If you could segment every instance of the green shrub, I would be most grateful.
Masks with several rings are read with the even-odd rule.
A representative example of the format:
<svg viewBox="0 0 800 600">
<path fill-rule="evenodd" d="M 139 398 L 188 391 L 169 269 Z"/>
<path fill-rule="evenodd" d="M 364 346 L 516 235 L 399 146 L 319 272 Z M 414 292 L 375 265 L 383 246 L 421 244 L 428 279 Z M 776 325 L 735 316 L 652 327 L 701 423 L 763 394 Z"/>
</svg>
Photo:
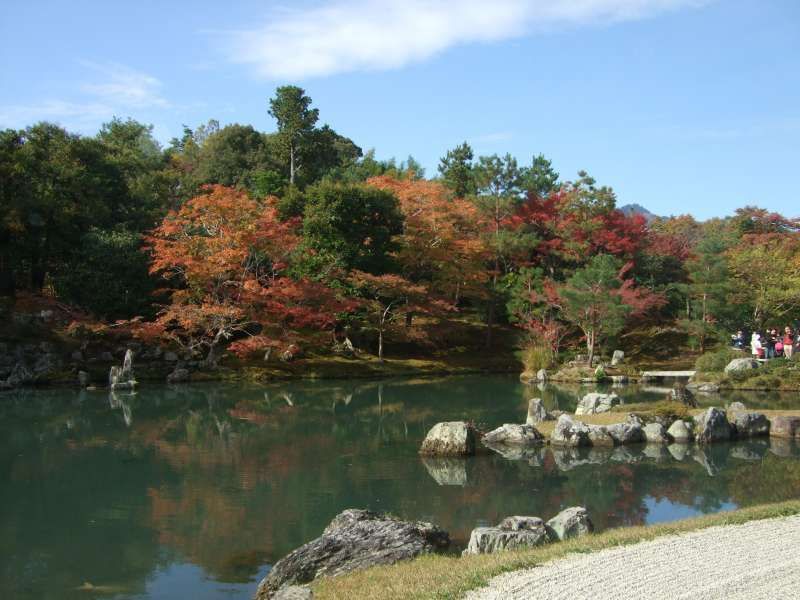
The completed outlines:
<svg viewBox="0 0 800 600">
<path fill-rule="evenodd" d="M 713 351 L 705 353 L 696 359 L 695 365 L 695 369 L 700 372 L 722 372 L 729 362 L 734 359 L 747 356 L 743 351 L 730 347 L 724 347 Z"/>
</svg>

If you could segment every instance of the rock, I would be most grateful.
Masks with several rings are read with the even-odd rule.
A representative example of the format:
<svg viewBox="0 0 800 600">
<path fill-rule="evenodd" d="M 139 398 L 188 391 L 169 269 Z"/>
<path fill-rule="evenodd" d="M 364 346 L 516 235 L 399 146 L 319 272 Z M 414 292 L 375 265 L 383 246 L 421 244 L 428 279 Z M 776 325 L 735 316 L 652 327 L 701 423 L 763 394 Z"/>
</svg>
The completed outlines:
<svg viewBox="0 0 800 600">
<path fill-rule="evenodd" d="M 168 374 L 166 379 L 167 383 L 171 384 L 189 382 L 190 374 L 188 370 L 184 368 L 176 367 L 172 372 Z"/>
<path fill-rule="evenodd" d="M 546 527 L 550 537 L 554 540 L 564 540 L 589 534 L 595 529 L 589 517 L 587 509 L 583 507 L 571 507 L 562 511 L 547 522 Z"/>
<path fill-rule="evenodd" d="M 446 422 L 437 423 L 428 433 L 421 446 L 419 453 L 423 455 L 436 456 L 467 456 L 475 454 L 476 447 L 477 433 L 473 425 L 462 421 Z"/>
<path fill-rule="evenodd" d="M 590 445 L 596 447 L 613 447 L 615 444 L 614 438 L 610 435 L 604 426 L 588 425 L 589 430 L 588 434 Z"/>
<path fill-rule="evenodd" d="M 713 407 L 711 407 L 702 414 L 695 418 L 695 426 L 696 438 L 699 443 L 712 443 L 722 441 L 726 441 L 731 439 L 732 429 L 726 415 L 726 411 Z"/>
<path fill-rule="evenodd" d="M 460 458 L 426 457 L 422 457 L 422 462 L 429 474 L 436 482 L 439 486 L 465 486 L 468 480 L 465 460 Z"/>
<path fill-rule="evenodd" d="M 564 414 L 559 417 L 554 428 L 551 438 L 551 444 L 559 446 L 566 446 L 570 447 L 587 446 L 590 444 L 589 437 L 589 429 L 586 424 L 579 421 L 573 421 L 568 415 Z"/>
<path fill-rule="evenodd" d="M 668 400 L 679 402 L 689 407 L 696 408 L 698 405 L 693 393 L 685 386 L 677 384 L 671 389 Z"/>
<path fill-rule="evenodd" d="M 310 582 L 320 577 L 333 576 L 376 565 L 386 565 L 421 555 L 446 549 L 450 542 L 448 534 L 434 525 L 424 522 L 408 522 L 366 510 L 348 509 L 334 518 L 320 537 L 298 548 L 274 564 L 268 575 L 259 583 L 256 600 L 264 600 L 274 597 L 281 588 Z"/>
<path fill-rule="evenodd" d="M 124 389 L 132 389 L 136 387 L 137 383 L 134 376 L 133 369 L 133 353 L 131 349 L 127 349 L 125 353 L 123 364 L 121 368 L 117 366 L 112 366 L 109 373 L 109 385 L 111 390 Z"/>
<path fill-rule="evenodd" d="M 177 362 L 179 359 L 178 355 L 174 352 L 170 351 L 168 351 L 164 353 L 164 360 L 167 362 Z"/>
<path fill-rule="evenodd" d="M 605 394 L 593 392 L 585 395 L 578 403 L 575 411 L 575 415 L 590 415 L 610 411 L 612 407 L 621 404 L 620 397 L 613 393 L 609 394 Z"/>
<path fill-rule="evenodd" d="M 643 429 L 645 439 L 648 444 L 665 444 L 669 443 L 669 438 L 666 429 L 662 424 L 654 422 L 646 425 Z"/>
<path fill-rule="evenodd" d="M 759 362 L 752 358 L 737 358 L 730 361 L 723 371 L 727 374 L 732 372 L 741 371 L 759 368 Z"/>
<path fill-rule="evenodd" d="M 750 438 L 755 437 L 768 436 L 770 431 L 770 422 L 764 414 L 752 412 L 737 412 L 733 417 L 733 426 L 735 430 L 735 436 L 739 438 Z"/>
<path fill-rule="evenodd" d="M 541 399 L 537 398 L 532 398 L 529 402 L 526 423 L 528 425 L 535 425 L 546 420 L 551 419 L 547 412 Z"/>
<path fill-rule="evenodd" d="M 463 553 L 464 555 L 493 553 L 495 552 L 542 545 L 551 541 L 542 518 L 514 516 L 506 518 L 496 527 L 478 527 L 472 531 L 467 548 Z"/>
<path fill-rule="evenodd" d="M 745 405 L 741 402 L 736 401 L 738 402 L 733 402 L 729 404 L 728 409 L 728 411 L 745 411 L 746 409 Z"/>
<path fill-rule="evenodd" d="M 24 384 L 31 383 L 36 379 L 33 373 L 24 363 L 20 361 L 15 364 L 10 374 L 6 379 L 6 383 L 9 388 L 17 387 Z"/>
<path fill-rule="evenodd" d="M 612 366 L 616 366 L 623 362 L 625 355 L 623 351 L 619 350 L 615 350 L 612 355 L 611 364 Z"/>
<path fill-rule="evenodd" d="M 689 383 L 686 387 L 696 392 L 705 394 L 718 393 L 721 387 L 718 384 L 709 382 L 703 383 Z"/>
<path fill-rule="evenodd" d="M 90 376 L 88 372 L 84 371 L 78 371 L 78 382 L 81 387 L 84 388 L 88 387 L 90 383 Z"/>
<path fill-rule="evenodd" d="M 625 422 L 607 426 L 606 430 L 614 440 L 615 444 L 623 445 L 628 444 L 637 443 L 645 441 L 645 437 L 641 420 L 633 415 L 628 415 Z"/>
<path fill-rule="evenodd" d="M 314 596 L 313 592 L 308 586 L 298 586 L 292 585 L 281 588 L 272 596 L 273 600 L 313 600 Z"/>
<path fill-rule="evenodd" d="M 548 379 L 548 375 L 546 370 L 545 369 L 541 369 L 537 372 L 536 377 L 537 381 L 543 383 L 547 381 Z"/>
<path fill-rule="evenodd" d="M 678 419 L 671 425 L 667 431 L 667 435 L 675 442 L 679 444 L 685 444 L 691 442 L 694 438 L 693 433 L 691 428 L 687 426 L 686 422 L 680 419 Z"/>
<path fill-rule="evenodd" d="M 484 435 L 483 441 L 489 444 L 498 445 L 507 445 L 530 446 L 543 444 L 545 440 L 543 435 L 532 425 L 506 424 Z"/>
<path fill-rule="evenodd" d="M 789 439 L 794 438 L 800 438 L 800 417 L 790 416 L 778 416 L 770 418 L 770 437 Z"/>
</svg>

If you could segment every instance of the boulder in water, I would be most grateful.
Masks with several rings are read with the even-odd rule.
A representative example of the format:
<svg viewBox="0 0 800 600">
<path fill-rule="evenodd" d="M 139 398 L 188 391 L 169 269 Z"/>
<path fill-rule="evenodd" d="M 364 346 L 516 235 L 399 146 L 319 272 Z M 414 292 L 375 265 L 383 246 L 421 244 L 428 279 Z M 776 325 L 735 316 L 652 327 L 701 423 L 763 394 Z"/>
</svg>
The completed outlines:
<svg viewBox="0 0 800 600">
<path fill-rule="evenodd" d="M 126 349 L 122 367 L 112 366 L 109 375 L 109 385 L 111 390 L 126 389 L 132 389 L 136 387 L 137 383 L 134 376 L 133 369 L 133 351 L 130 349 Z"/>
<path fill-rule="evenodd" d="M 730 440 L 732 436 L 732 429 L 725 411 L 712 406 L 702 414 L 695 418 L 695 430 L 698 443 L 711 443 Z"/>
<path fill-rule="evenodd" d="M 667 432 L 667 435 L 675 442 L 681 444 L 690 443 L 693 439 L 693 434 L 691 428 L 687 426 L 686 422 L 680 419 L 678 419 L 672 423 Z"/>
<path fill-rule="evenodd" d="M 645 438 L 642 421 L 637 416 L 630 414 L 627 418 L 625 422 L 607 426 L 606 430 L 614 440 L 616 444 L 621 445 L 644 442 Z"/>
<path fill-rule="evenodd" d="M 589 427 L 581 421 L 575 421 L 568 415 L 562 414 L 557 421 L 551 436 L 551 444 L 558 446 L 578 447 L 590 445 L 589 432 Z"/>
<path fill-rule="evenodd" d="M 504 445 L 531 446 L 544 444 L 545 438 L 533 425 L 505 424 L 500 427 L 486 434 L 483 439 L 484 442 L 491 445 Z"/>
<path fill-rule="evenodd" d="M 445 422 L 437 423 L 428 433 L 423 441 L 419 451 L 421 455 L 438 456 L 465 456 L 474 455 L 476 448 L 477 432 L 472 424 L 461 421 Z"/>
<path fill-rule="evenodd" d="M 543 401 L 539 398 L 532 398 L 529 402 L 526 423 L 528 425 L 535 425 L 551 418 L 544 406 Z"/>
<path fill-rule="evenodd" d="M 738 412 L 733 415 L 732 424 L 735 430 L 736 437 L 741 438 L 746 438 L 768 436 L 770 432 L 770 422 L 764 414 L 753 412 Z"/>
</svg>

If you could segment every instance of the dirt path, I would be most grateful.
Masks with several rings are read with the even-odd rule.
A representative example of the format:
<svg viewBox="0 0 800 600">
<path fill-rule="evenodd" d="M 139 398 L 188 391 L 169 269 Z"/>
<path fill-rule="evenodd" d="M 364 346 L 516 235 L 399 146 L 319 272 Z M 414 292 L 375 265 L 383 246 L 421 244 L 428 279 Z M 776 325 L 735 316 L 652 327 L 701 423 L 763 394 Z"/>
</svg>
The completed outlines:
<svg viewBox="0 0 800 600">
<path fill-rule="evenodd" d="M 741 525 L 714 527 L 686 534 L 662 537 L 654 540 L 584 555 L 576 555 L 556 560 L 536 568 L 513 572 L 494 578 L 488 587 L 473 591 L 465 597 L 469 600 L 530 599 L 558 600 L 607 599 L 724 600 L 800 598 L 800 515 L 786 518 L 755 521 Z"/>
</svg>

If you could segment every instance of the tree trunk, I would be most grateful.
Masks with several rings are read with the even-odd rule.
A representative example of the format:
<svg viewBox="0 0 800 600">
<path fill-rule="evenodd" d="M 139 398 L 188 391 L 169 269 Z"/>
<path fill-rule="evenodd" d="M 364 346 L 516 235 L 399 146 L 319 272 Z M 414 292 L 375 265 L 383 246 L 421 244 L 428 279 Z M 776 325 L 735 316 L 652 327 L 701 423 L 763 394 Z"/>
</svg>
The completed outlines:
<svg viewBox="0 0 800 600">
<path fill-rule="evenodd" d="M 588 365 L 591 370 L 594 356 L 595 336 L 594 332 L 592 329 L 589 333 L 588 331 L 586 337 L 587 342 L 588 360 Z"/>
<path fill-rule="evenodd" d="M 379 329 L 378 352 L 378 357 L 380 362 L 383 362 L 383 328 L 382 325 Z"/>
<path fill-rule="evenodd" d="M 290 143 L 290 185 L 294 186 L 295 176 L 295 150 L 294 143 Z"/>
</svg>

